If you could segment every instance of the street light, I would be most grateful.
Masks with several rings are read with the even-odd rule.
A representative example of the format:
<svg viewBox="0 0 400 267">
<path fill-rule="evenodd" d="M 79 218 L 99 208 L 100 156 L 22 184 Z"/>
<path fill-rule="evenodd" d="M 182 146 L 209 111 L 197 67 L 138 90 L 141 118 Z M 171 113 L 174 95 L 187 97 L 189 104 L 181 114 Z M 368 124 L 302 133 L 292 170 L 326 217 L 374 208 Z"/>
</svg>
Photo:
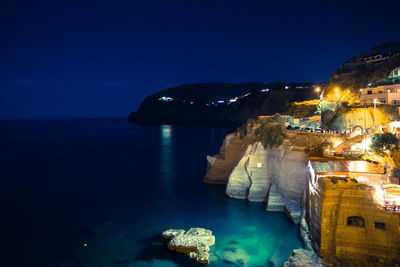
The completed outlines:
<svg viewBox="0 0 400 267">
<path fill-rule="evenodd" d="M 321 89 L 320 87 L 316 87 L 315 90 L 316 93 L 318 93 L 322 90 Z"/>
</svg>

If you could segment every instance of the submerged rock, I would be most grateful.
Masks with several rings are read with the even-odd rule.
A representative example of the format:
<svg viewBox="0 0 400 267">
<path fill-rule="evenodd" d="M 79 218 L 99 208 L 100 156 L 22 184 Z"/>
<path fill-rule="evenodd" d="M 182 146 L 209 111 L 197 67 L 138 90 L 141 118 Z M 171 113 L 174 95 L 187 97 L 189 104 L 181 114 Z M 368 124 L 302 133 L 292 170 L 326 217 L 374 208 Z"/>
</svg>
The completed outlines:
<svg viewBox="0 0 400 267">
<path fill-rule="evenodd" d="M 212 231 L 202 228 L 191 228 L 187 231 L 180 229 L 170 229 L 163 232 L 163 238 L 171 239 L 168 244 L 168 248 L 186 254 L 191 258 L 203 264 L 208 264 L 210 255 L 209 251 L 210 249 L 209 247 L 215 244 L 215 237 L 216 236 L 212 235 Z"/>
</svg>

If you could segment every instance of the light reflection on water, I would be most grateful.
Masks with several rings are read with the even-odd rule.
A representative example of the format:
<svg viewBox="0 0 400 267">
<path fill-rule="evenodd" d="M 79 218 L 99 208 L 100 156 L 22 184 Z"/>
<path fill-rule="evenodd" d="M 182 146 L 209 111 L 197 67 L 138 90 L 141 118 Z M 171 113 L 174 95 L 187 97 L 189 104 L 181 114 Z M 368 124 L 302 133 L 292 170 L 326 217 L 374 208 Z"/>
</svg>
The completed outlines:
<svg viewBox="0 0 400 267">
<path fill-rule="evenodd" d="M 161 141 L 161 148 L 160 146 L 161 151 L 160 156 L 161 156 L 160 165 L 160 169 L 163 188 L 167 193 L 171 193 L 170 184 L 171 186 L 171 181 L 174 177 L 175 173 L 174 167 L 173 143 L 172 137 L 173 129 L 173 125 L 163 125 L 160 127 Z"/>
</svg>

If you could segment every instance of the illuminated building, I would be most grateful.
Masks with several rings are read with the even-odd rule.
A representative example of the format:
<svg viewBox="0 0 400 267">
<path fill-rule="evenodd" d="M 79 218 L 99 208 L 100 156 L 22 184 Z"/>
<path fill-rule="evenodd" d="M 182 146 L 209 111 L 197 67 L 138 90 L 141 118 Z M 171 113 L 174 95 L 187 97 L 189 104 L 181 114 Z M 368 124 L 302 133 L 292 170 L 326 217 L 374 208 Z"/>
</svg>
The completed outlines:
<svg viewBox="0 0 400 267">
<path fill-rule="evenodd" d="M 400 67 L 398 67 L 393 70 L 389 73 L 388 79 L 380 81 L 373 87 L 369 87 L 360 89 L 360 106 L 369 105 L 374 105 L 374 98 L 378 104 L 386 104 L 400 106 Z"/>
<path fill-rule="evenodd" d="M 334 259 L 338 260 L 345 266 L 352 266 L 355 262 L 361 266 L 367 266 L 363 263 L 377 263 L 391 265 L 400 263 L 400 221 L 398 204 L 393 204 L 400 195 L 400 185 L 383 185 L 378 183 L 386 180 L 383 171 L 376 165 L 366 161 L 351 161 L 323 158 L 310 158 L 308 169 L 309 173 L 309 181 L 306 189 L 305 210 L 305 217 L 312 239 L 312 244 L 324 260 Z"/>
</svg>

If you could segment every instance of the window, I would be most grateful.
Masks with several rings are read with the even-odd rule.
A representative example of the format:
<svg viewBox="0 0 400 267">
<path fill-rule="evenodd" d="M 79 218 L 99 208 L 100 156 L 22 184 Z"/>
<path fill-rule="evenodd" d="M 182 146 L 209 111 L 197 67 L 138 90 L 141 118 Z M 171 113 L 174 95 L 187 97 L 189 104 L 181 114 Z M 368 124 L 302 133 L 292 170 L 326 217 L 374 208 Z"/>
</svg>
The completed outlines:
<svg viewBox="0 0 400 267">
<path fill-rule="evenodd" d="M 386 224 L 382 222 L 375 222 L 375 228 L 377 229 L 386 230 Z"/>
<path fill-rule="evenodd" d="M 386 100 L 384 98 L 383 100 L 382 98 L 381 103 L 386 104 Z"/>
<path fill-rule="evenodd" d="M 369 90 L 368 89 L 367 94 L 372 94 L 372 92 L 373 91 Z"/>
<path fill-rule="evenodd" d="M 352 216 L 347 218 L 347 225 L 352 226 L 364 227 L 364 219 L 362 217 L 356 216 Z"/>
</svg>

